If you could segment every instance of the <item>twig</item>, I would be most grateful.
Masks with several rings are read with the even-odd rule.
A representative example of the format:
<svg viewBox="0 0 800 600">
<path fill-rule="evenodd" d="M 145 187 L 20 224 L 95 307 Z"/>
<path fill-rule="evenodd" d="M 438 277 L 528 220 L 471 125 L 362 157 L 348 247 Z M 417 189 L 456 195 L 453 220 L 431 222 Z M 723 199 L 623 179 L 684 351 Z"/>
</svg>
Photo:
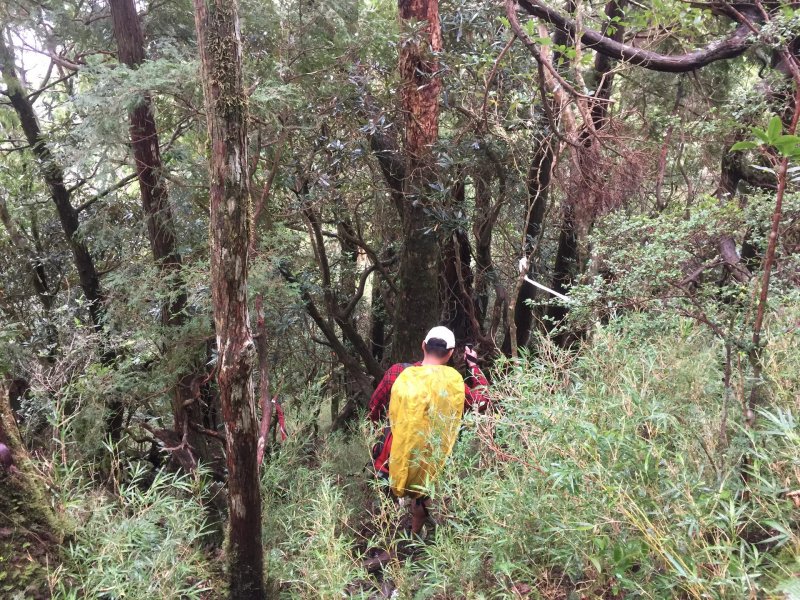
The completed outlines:
<svg viewBox="0 0 800 600">
<path fill-rule="evenodd" d="M 129 183 L 136 179 L 138 174 L 134 173 L 128 176 L 127 176 L 112 186 L 94 196 L 80 205 L 75 209 L 78 213 L 82 212 L 100 200 L 112 193 L 124 187 Z"/>
<path fill-rule="evenodd" d="M 498 69 L 500 63 L 505 55 L 513 44 L 516 38 L 516 34 L 513 33 L 509 40 L 503 48 L 495 61 L 488 77 L 486 81 L 481 111 L 483 118 L 483 126 L 485 130 L 488 130 L 488 114 L 487 109 L 489 89 Z"/>
</svg>

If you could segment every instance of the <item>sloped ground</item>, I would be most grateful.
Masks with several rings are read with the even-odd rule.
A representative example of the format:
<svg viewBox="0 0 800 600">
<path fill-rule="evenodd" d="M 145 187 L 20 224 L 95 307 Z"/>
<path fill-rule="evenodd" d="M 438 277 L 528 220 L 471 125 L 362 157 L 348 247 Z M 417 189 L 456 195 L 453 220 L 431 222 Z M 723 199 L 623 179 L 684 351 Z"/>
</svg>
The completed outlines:
<svg viewBox="0 0 800 600">
<path fill-rule="evenodd" d="M 13 598 L 13 597 L 42 599 L 50 597 L 48 577 L 60 562 L 58 542 L 34 514 L 40 509 L 12 478 L 19 477 L 19 474 L 0 473 L 0 598 Z"/>
<path fill-rule="evenodd" d="M 287 407 L 292 436 L 266 463 L 262 479 L 265 548 L 270 588 L 281 598 L 522 598 L 554 600 L 644 598 L 753 598 L 794 599 L 800 576 L 800 512 L 788 494 L 800 488 L 800 362 L 796 321 L 789 316 L 776 324 L 766 365 L 773 392 L 753 432 L 742 427 L 740 403 L 748 382 L 737 373 L 727 401 L 722 384 L 722 347 L 703 330 L 686 321 L 660 321 L 649 315 L 634 315 L 598 332 L 578 356 L 562 353 L 543 342 L 537 355 L 499 367 L 492 390 L 499 411 L 489 416 L 467 416 L 455 452 L 433 492 L 438 528 L 424 544 L 412 543 L 404 533 L 405 512 L 374 487 L 366 471 L 370 431 L 313 440 L 298 433 L 317 408 Z M 222 556 L 204 550 L 203 524 L 209 483 L 202 478 L 163 474 L 141 486 L 145 466 L 135 468 L 113 492 L 99 490 L 78 471 L 54 466 L 55 502 L 76 530 L 55 580 L 56 597 L 78 596 L 220 598 Z M 21 528 L 0 527 L 1 573 L 0 598 L 13 575 L 16 589 L 42 574 L 35 565 L 51 560 L 40 540 Z M 392 556 L 377 569 L 366 569 L 364 561 L 386 550 Z M 7 516 L 25 500 L 3 495 L 0 511 Z M 742 464 L 749 464 L 747 485 L 742 481 Z"/>
<path fill-rule="evenodd" d="M 264 483 L 270 573 L 286 598 L 385 597 L 384 583 L 390 580 L 397 598 L 412 598 L 788 598 L 800 572 L 800 514 L 786 493 L 800 486 L 800 387 L 796 330 L 776 324 L 783 334 L 774 339 L 768 367 L 776 391 L 753 432 L 743 429 L 739 402 L 748 382 L 736 378 L 726 407 L 722 378 L 722 347 L 693 323 L 635 315 L 595 334 L 591 344 L 577 358 L 543 344 L 539 355 L 504 367 L 492 390 L 501 409 L 494 417 L 468 417 L 449 467 L 434 492 L 439 525 L 434 542 L 419 546 L 412 559 L 389 561 L 380 573 L 368 574 L 361 563 L 375 548 L 395 551 L 402 542 L 396 526 L 403 513 L 372 488 L 360 468 L 367 460 L 368 436 L 319 443 L 314 468 L 306 468 L 290 443 L 269 467 Z M 748 485 L 741 480 L 743 457 L 750 463 Z"/>
</svg>

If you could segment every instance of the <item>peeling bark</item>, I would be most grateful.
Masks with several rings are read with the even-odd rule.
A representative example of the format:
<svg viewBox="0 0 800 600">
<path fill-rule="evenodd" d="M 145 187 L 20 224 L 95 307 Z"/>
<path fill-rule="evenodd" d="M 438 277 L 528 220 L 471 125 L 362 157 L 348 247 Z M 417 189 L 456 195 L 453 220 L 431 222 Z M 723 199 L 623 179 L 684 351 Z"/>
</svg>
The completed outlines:
<svg viewBox="0 0 800 600">
<path fill-rule="evenodd" d="M 430 147 L 438 141 L 438 106 L 441 84 L 438 74 L 439 66 L 437 55 L 442 50 L 442 42 L 437 0 L 399 0 L 398 5 L 400 20 L 406 36 L 400 47 L 399 69 L 402 83 L 402 106 L 405 117 L 404 140 L 405 164 L 403 186 L 403 246 L 398 274 L 395 323 L 399 324 L 394 333 L 391 353 L 394 361 L 408 360 L 419 353 L 419 346 L 427 330 L 436 324 L 440 316 L 439 269 L 440 252 L 433 219 L 425 212 L 432 199 L 430 186 L 435 180 L 435 167 Z"/>
<path fill-rule="evenodd" d="M 265 597 L 263 552 L 261 534 L 260 485 L 257 462 L 258 423 L 256 419 L 252 375 L 256 351 L 250 328 L 247 298 L 248 255 L 250 226 L 247 157 L 247 102 L 243 84 L 241 39 L 237 3 L 224 0 L 195 0 L 194 7 L 210 144 L 211 284 L 218 354 L 218 384 L 225 429 L 229 503 L 228 560 L 229 591 L 232 598 L 249 598 L 260 600 Z"/>
</svg>

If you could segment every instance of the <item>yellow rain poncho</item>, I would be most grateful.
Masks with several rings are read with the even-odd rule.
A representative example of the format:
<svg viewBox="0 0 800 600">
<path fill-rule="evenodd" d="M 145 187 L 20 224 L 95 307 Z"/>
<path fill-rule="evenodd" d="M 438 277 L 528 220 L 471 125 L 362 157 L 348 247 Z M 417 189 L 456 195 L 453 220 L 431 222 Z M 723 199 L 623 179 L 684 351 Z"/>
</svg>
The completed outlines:
<svg viewBox="0 0 800 600">
<path fill-rule="evenodd" d="M 388 413 L 393 438 L 389 463 L 390 484 L 396 496 L 420 497 L 442 467 L 453 449 L 458 433 L 465 400 L 465 386 L 461 375 L 452 367 L 436 365 L 409 366 L 398 376 L 392 387 Z"/>
</svg>

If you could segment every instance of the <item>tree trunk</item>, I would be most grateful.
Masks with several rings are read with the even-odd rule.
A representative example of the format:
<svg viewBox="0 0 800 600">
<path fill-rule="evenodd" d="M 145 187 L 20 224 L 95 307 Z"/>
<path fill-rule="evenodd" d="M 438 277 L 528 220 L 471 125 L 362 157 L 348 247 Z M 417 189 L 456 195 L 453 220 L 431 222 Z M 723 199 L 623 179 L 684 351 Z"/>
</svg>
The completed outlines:
<svg viewBox="0 0 800 600">
<path fill-rule="evenodd" d="M 475 275 L 474 292 L 476 315 L 481 327 L 485 327 L 485 320 L 488 309 L 489 299 L 489 286 L 496 281 L 491 254 L 492 230 L 494 222 L 491 216 L 492 211 L 491 202 L 491 189 L 492 175 L 489 169 L 479 166 L 473 176 L 475 195 L 475 213 L 472 230 L 475 241 Z"/>
<path fill-rule="evenodd" d="M 581 200 L 568 194 L 563 210 L 562 222 L 553 274 L 553 289 L 564 295 L 585 267 L 585 261 L 581 257 L 581 248 L 586 245 L 585 235 L 591 230 L 595 219 L 597 202 L 592 201 L 590 210 L 577 211 L 576 206 Z M 579 154 L 579 167 L 585 170 L 574 175 L 583 180 L 579 187 L 582 195 L 589 188 L 595 188 L 592 182 L 603 179 L 589 153 L 598 142 L 593 133 L 602 130 L 608 123 L 608 107 L 614 84 L 614 58 L 598 51 L 595 56 L 594 68 L 589 77 L 597 88 L 590 103 L 590 122 L 585 122 L 579 136 L 579 141 L 586 150 Z M 624 35 L 624 10 L 627 0 L 610 0 L 605 7 L 606 20 L 602 35 L 613 42 L 621 45 Z M 554 304 L 548 308 L 546 325 L 550 328 L 564 321 L 569 311 L 568 307 L 563 304 Z M 556 343 L 566 348 L 582 336 L 582 332 L 566 330 L 556 335 Z"/>
<path fill-rule="evenodd" d="M 257 455 L 258 425 L 255 412 L 252 376 L 255 348 L 250 328 L 247 300 L 248 249 L 250 229 L 246 125 L 247 121 L 247 100 L 243 88 L 242 55 L 237 3 L 224 0 L 194 0 L 194 9 L 210 142 L 211 284 L 218 353 L 217 376 L 226 435 L 229 515 L 228 548 L 228 572 L 231 598 L 260 600 L 265 597 L 261 532 L 261 510 Z"/>
<path fill-rule="evenodd" d="M 419 354 L 421 341 L 429 328 L 437 324 L 440 315 L 439 274 L 439 247 L 434 229 L 435 222 L 426 211 L 431 203 L 431 184 L 435 179 L 435 170 L 431 147 L 438 139 L 438 103 L 441 86 L 438 76 L 439 64 L 436 55 L 442 48 L 442 43 L 437 0 L 398 0 L 399 15 L 406 37 L 400 47 L 399 69 L 402 83 L 402 106 L 405 117 L 404 142 L 406 165 L 403 183 L 403 230 L 404 242 L 398 274 L 398 296 L 396 300 L 395 328 L 392 347 L 392 356 L 395 361 L 409 360 Z M 419 24 L 424 24 L 420 31 Z"/>
<path fill-rule="evenodd" d="M 27 263 L 31 283 L 42 306 L 45 326 L 47 345 L 46 359 L 51 365 L 55 360 L 58 350 L 58 332 L 53 322 L 52 311 L 55 301 L 55 295 L 48 277 L 45 265 L 39 253 L 28 242 L 22 234 L 11 215 L 5 200 L 0 197 L 0 220 L 3 224 L 12 243 L 20 254 L 23 261 Z"/>
<path fill-rule="evenodd" d="M 186 293 L 179 281 L 182 260 L 177 248 L 174 223 L 169 203 L 166 182 L 162 175 L 164 169 L 161 158 L 158 134 L 150 94 L 145 94 L 136 105 L 129 110 L 131 145 L 139 181 L 142 204 L 147 221 L 148 236 L 153 256 L 166 276 L 170 276 L 175 299 L 162 310 L 162 322 L 167 325 L 180 324 L 184 321 L 182 312 L 186 302 Z M 118 49 L 118 60 L 133 70 L 145 60 L 144 40 L 134 0 L 110 0 L 113 27 Z"/>
<path fill-rule="evenodd" d="M 12 48 L 6 45 L 3 32 L 0 32 L 0 68 L 6 87 L 6 93 L 19 119 L 26 138 L 39 165 L 57 211 L 62 228 L 72 253 L 74 264 L 78 272 L 80 286 L 87 301 L 91 321 L 96 332 L 103 330 L 105 311 L 105 297 L 100 284 L 100 277 L 91 254 L 79 234 L 79 213 L 71 203 L 71 194 L 65 183 L 63 169 L 48 148 L 30 99 L 17 74 Z M 123 421 L 123 406 L 116 400 L 110 400 L 108 406 L 106 429 L 112 441 L 120 440 Z M 101 361 L 105 364 L 112 364 L 115 354 L 111 348 L 101 348 Z"/>
<path fill-rule="evenodd" d="M 161 157 L 159 140 L 151 97 L 147 93 L 129 111 L 131 146 L 137 173 L 143 210 L 146 218 L 149 242 L 154 259 L 169 286 L 170 300 L 161 309 L 161 321 L 163 325 L 177 327 L 184 325 L 187 296 L 181 277 L 182 259 L 178 250 L 173 216 L 169 202 L 166 181 L 162 175 L 164 168 Z M 197 371 L 179 375 L 173 400 L 174 431 L 189 445 L 188 451 L 194 455 L 184 465 L 193 466 L 198 458 L 209 465 L 219 461 L 207 437 L 195 429 L 192 425 L 204 425 L 203 412 L 195 379 L 203 375 Z M 119 61 L 133 70 L 145 61 L 144 39 L 134 0 L 110 0 L 111 14 Z"/>
<path fill-rule="evenodd" d="M 439 322 L 453 330 L 457 343 L 468 342 L 475 344 L 482 334 L 474 301 L 474 278 L 471 267 L 471 251 L 469 237 L 463 229 L 457 227 L 442 241 L 440 287 L 442 313 Z M 465 211 L 465 184 L 461 177 L 450 193 L 454 208 Z"/>
<path fill-rule="evenodd" d="M 50 506 L 44 486 L 38 476 L 22 443 L 10 404 L 7 382 L 0 379 L 0 528 L 6 531 L 0 538 L 0 555 L 4 557 L 3 570 L 8 577 L 3 583 L 19 592 L 25 597 L 42 598 L 49 597 L 47 585 L 47 566 L 57 562 L 50 554 L 54 551 L 53 546 L 61 543 L 63 534 L 61 525 Z"/>
<path fill-rule="evenodd" d="M 6 86 L 6 93 L 19 119 L 26 138 L 40 166 L 73 256 L 74 262 L 78 272 L 80 285 L 88 303 L 91 320 L 96 330 L 102 329 L 104 296 L 101 290 L 99 276 L 92 257 L 87 247 L 78 235 L 79 223 L 78 211 L 71 205 L 69 189 L 65 186 L 63 169 L 57 162 L 48 148 L 30 99 L 19 78 L 17 73 L 12 49 L 6 45 L 5 36 L 0 34 L 0 67 Z"/>
<path fill-rule="evenodd" d="M 373 275 L 370 308 L 370 343 L 371 351 L 375 359 L 379 364 L 383 361 L 386 342 L 386 309 L 385 305 L 382 279 L 380 273 L 374 273 Z"/>
<path fill-rule="evenodd" d="M 536 249 L 541 233 L 548 202 L 554 157 L 551 138 L 548 136 L 538 145 L 527 174 L 527 184 L 528 198 L 525 231 L 524 255 L 529 258 L 529 263 L 534 263 L 532 254 Z M 506 335 L 501 350 L 507 357 L 512 354 L 511 336 L 515 335 L 517 347 L 525 346 L 529 341 L 533 320 L 533 310 L 527 303 L 536 297 L 536 288 L 522 279 L 518 286 L 518 291 L 513 300 L 513 310 L 514 328 L 510 328 Z M 529 273 L 533 272 L 533 265 L 529 264 Z"/>
</svg>

